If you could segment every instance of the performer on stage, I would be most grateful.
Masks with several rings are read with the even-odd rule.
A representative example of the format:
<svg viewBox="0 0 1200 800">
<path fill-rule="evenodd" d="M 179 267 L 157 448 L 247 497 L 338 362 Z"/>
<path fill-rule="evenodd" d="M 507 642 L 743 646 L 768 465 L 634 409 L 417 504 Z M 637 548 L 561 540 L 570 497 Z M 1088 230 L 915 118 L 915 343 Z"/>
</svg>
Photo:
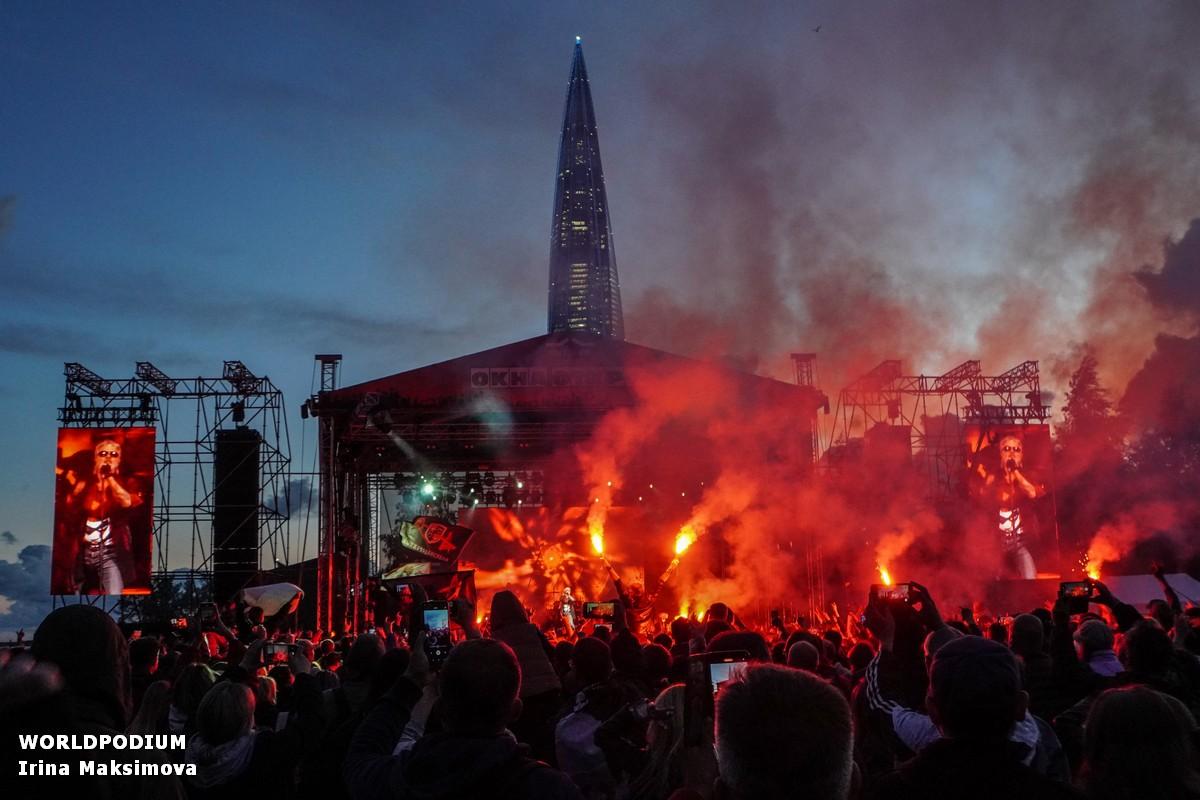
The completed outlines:
<svg viewBox="0 0 1200 800">
<path fill-rule="evenodd" d="M 1023 442 L 1017 435 L 1007 434 L 1000 439 L 997 446 L 999 458 L 998 469 L 989 471 L 980 462 L 977 473 L 983 478 L 981 492 L 990 502 L 996 513 L 992 524 L 997 524 L 1007 561 L 1020 577 L 1026 579 L 1036 579 L 1036 567 L 1028 546 L 1029 534 L 1027 527 L 1033 513 L 1022 514 L 1022 509 L 1031 512 L 1030 502 L 1045 495 L 1045 487 L 1028 476 L 1025 471 Z"/>
<path fill-rule="evenodd" d="M 93 468 L 90 477 L 82 478 L 69 471 L 66 476 L 70 489 L 65 501 L 72 520 L 78 520 L 78 534 L 81 538 L 75 572 L 76 589 L 83 594 L 120 595 L 133 576 L 132 545 L 128 512 L 144 502 L 142 495 L 132 480 L 121 475 L 121 445 L 114 440 L 104 439 L 95 445 L 93 452 Z"/>
</svg>

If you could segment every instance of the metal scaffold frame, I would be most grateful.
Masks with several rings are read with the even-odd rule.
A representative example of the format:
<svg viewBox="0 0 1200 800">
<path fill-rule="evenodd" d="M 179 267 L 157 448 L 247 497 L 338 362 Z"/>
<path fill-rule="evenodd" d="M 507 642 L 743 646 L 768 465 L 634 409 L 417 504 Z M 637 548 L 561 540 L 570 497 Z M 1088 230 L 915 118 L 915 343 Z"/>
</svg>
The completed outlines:
<svg viewBox="0 0 1200 800">
<path fill-rule="evenodd" d="M 997 376 L 984 376 L 979 360 L 968 360 L 940 376 L 904 376 L 901 361 L 887 359 L 840 391 L 830 451 L 860 445 L 867 433 L 878 425 L 909 428 L 911 453 L 921 458 L 927 472 L 930 500 L 944 500 L 958 492 L 966 459 L 965 443 L 957 426 L 948 423 L 951 419 L 967 424 L 1006 425 L 1045 424 L 1051 413 L 1042 396 L 1037 361 L 1026 361 Z"/>
<path fill-rule="evenodd" d="M 259 570 L 303 556 L 293 548 L 290 522 L 290 442 L 282 392 L 266 377 L 255 376 L 241 361 L 225 361 L 221 377 L 172 378 L 147 361 L 137 362 L 134 378 L 105 379 L 78 363 L 65 363 L 65 399 L 57 417 L 63 428 L 155 426 L 154 558 L 151 575 L 153 590 L 151 596 L 83 597 L 78 599 L 118 613 L 122 619 L 136 620 L 166 592 L 180 593 L 195 602 L 209 598 L 213 565 L 212 540 L 216 490 L 213 473 L 217 432 L 235 427 L 253 429 L 260 435 L 258 534 Z M 67 603 L 67 596 L 55 597 L 55 604 Z"/>
</svg>

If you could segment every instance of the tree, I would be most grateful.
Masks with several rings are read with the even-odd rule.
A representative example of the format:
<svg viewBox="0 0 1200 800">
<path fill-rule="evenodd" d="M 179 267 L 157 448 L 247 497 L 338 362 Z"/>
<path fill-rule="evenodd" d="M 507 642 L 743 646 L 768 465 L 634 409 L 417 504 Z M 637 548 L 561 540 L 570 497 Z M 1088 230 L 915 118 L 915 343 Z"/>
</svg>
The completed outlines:
<svg viewBox="0 0 1200 800">
<path fill-rule="evenodd" d="M 1069 438 L 1081 435 L 1091 435 L 1105 430 L 1110 427 L 1113 420 L 1113 405 L 1108 392 L 1100 383 L 1098 375 L 1098 360 L 1090 351 L 1085 353 L 1078 367 L 1071 376 L 1064 411 L 1064 423 L 1060 429 L 1060 435 Z"/>
</svg>

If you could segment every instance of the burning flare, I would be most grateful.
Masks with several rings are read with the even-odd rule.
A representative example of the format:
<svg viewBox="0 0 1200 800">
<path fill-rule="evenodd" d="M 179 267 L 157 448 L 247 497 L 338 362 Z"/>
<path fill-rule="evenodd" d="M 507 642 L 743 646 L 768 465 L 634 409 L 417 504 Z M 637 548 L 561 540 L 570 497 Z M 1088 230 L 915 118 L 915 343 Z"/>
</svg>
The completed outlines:
<svg viewBox="0 0 1200 800">
<path fill-rule="evenodd" d="M 589 530 L 591 545 L 594 551 L 598 555 L 604 555 L 604 543 L 603 526 L 593 519 L 589 523 Z"/>
<path fill-rule="evenodd" d="M 881 579 L 884 585 L 889 586 L 893 586 L 893 581 L 887 568 L 881 564 L 877 564 L 877 568 Z"/>
<path fill-rule="evenodd" d="M 677 557 L 681 555 L 696 541 L 697 536 L 693 528 L 689 525 L 684 525 L 676 537 L 674 551 Z"/>
</svg>

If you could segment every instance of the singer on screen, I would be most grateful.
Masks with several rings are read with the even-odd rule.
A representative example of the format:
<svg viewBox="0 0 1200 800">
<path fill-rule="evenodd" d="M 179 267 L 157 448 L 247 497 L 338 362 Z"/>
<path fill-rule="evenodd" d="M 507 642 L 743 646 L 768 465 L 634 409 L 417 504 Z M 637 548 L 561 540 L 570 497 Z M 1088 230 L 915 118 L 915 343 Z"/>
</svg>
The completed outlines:
<svg viewBox="0 0 1200 800">
<path fill-rule="evenodd" d="M 993 524 L 997 525 L 1005 555 L 1011 569 L 1020 577 L 1026 579 L 1036 579 L 1036 566 L 1029 548 L 1030 533 L 1027 527 L 1034 522 L 1030 512 L 1023 516 L 1022 511 L 1031 511 L 1031 502 L 1045 494 L 1045 487 L 1029 476 L 1024 459 L 1024 447 L 1022 439 L 1013 433 L 1001 437 L 995 448 L 998 462 L 992 460 L 993 468 L 989 470 L 980 463 L 978 469 L 982 482 L 982 494 L 990 500 L 996 514 Z"/>
<path fill-rule="evenodd" d="M 66 500 L 67 510 L 79 537 L 74 579 L 80 594 L 120 595 L 132 577 L 132 540 L 129 521 L 129 511 L 143 503 L 142 495 L 132 481 L 121 473 L 121 445 L 112 439 L 103 439 L 93 447 L 93 462 L 91 474 L 84 477 L 69 472 L 66 477 L 70 488 Z"/>
</svg>

